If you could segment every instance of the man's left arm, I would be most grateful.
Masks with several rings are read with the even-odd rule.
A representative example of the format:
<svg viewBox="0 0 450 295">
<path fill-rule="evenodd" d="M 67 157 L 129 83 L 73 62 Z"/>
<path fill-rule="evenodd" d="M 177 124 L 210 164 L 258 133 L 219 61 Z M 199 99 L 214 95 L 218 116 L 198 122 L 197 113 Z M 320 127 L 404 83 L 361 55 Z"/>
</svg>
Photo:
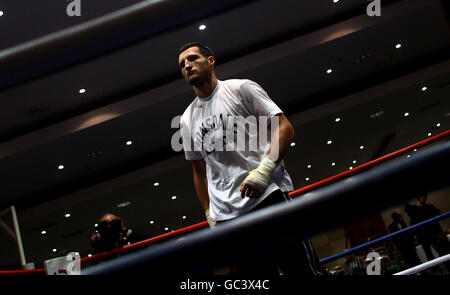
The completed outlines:
<svg viewBox="0 0 450 295">
<path fill-rule="evenodd" d="M 292 125 L 283 113 L 276 115 L 279 120 L 278 126 L 272 136 L 269 150 L 266 156 L 261 163 L 256 169 L 251 171 L 241 185 L 240 193 L 242 197 L 248 196 L 246 197 L 257 198 L 264 192 L 268 185 L 270 180 L 270 177 L 280 161 L 284 158 L 291 143 L 295 135 L 295 131 Z"/>
</svg>

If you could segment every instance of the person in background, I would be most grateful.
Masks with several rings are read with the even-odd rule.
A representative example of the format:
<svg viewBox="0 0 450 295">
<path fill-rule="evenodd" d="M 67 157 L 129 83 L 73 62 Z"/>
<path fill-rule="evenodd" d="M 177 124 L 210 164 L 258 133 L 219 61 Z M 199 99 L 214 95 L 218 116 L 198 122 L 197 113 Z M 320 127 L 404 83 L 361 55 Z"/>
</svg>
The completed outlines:
<svg viewBox="0 0 450 295">
<path fill-rule="evenodd" d="M 450 243 L 447 238 L 445 233 L 438 222 L 434 222 L 421 228 L 416 231 L 416 236 L 418 241 L 422 246 L 429 260 L 435 259 L 432 253 L 431 246 L 441 256 L 446 255 L 450 253 Z M 441 214 L 440 210 L 431 204 L 427 203 L 427 195 L 418 197 L 415 205 L 405 204 L 405 211 L 410 218 L 411 225 L 419 223 L 430 219 Z M 449 272 L 450 270 L 450 262 L 446 262 L 445 266 Z"/>
<path fill-rule="evenodd" d="M 414 237 L 410 234 L 404 234 L 399 236 L 392 239 L 392 241 L 396 247 L 399 251 L 408 269 L 421 263 L 417 255 L 415 247 L 416 243 Z M 393 233 L 403 229 L 408 228 L 402 217 L 400 213 L 396 211 L 394 211 L 391 216 L 393 221 L 388 228 L 390 233 Z"/>
</svg>

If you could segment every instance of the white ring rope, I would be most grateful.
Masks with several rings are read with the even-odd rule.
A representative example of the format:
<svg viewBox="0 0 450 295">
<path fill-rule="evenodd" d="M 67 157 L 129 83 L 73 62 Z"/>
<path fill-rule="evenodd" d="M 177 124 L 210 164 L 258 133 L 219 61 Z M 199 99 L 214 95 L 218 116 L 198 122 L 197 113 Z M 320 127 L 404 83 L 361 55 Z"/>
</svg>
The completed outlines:
<svg viewBox="0 0 450 295">
<path fill-rule="evenodd" d="M 442 263 L 446 262 L 450 260 L 450 253 L 446 255 L 435 259 L 416 266 L 406 270 L 393 274 L 394 275 L 409 275 L 414 274 Z"/>
</svg>

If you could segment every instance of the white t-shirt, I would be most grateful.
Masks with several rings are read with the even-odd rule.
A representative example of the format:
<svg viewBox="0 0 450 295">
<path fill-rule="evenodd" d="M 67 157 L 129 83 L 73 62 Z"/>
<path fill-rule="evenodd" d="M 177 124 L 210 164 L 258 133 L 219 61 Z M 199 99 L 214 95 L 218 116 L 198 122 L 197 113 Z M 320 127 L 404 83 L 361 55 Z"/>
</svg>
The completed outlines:
<svg viewBox="0 0 450 295">
<path fill-rule="evenodd" d="M 270 148 L 270 132 L 268 132 L 267 140 L 258 141 L 258 133 L 253 127 L 271 130 L 268 124 L 259 123 L 259 117 L 266 117 L 269 124 L 272 117 L 282 112 L 278 106 L 270 99 L 265 91 L 256 83 L 250 80 L 231 79 L 224 81 L 219 81 L 213 93 L 207 98 L 195 98 L 182 115 L 180 122 L 181 133 L 186 160 L 195 160 L 204 159 L 206 163 L 206 170 L 210 203 L 209 207 L 211 218 L 216 221 L 226 220 L 242 215 L 252 209 L 274 191 L 278 189 L 285 192 L 294 190 L 291 179 L 285 168 L 282 160 L 271 176 L 270 183 L 264 193 L 258 198 L 241 197 L 240 187 L 248 172 L 258 167 Z M 243 128 L 237 133 L 239 118 L 245 118 L 245 131 L 247 142 L 244 150 L 238 148 L 239 142 L 234 134 L 242 134 Z M 234 149 L 230 151 L 226 144 L 232 137 L 235 143 Z M 257 142 L 257 149 L 251 148 L 251 142 Z M 252 116 L 256 117 L 256 121 L 246 120 Z"/>
</svg>

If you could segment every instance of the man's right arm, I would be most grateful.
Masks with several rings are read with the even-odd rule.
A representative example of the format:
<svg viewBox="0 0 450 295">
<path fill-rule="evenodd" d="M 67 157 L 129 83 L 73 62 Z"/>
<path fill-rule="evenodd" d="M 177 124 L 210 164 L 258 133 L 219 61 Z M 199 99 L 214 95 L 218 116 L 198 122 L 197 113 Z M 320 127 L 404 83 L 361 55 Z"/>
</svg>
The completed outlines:
<svg viewBox="0 0 450 295">
<path fill-rule="evenodd" d="M 206 162 L 202 159 L 198 160 L 194 160 L 192 161 L 194 180 L 194 184 L 197 195 L 202 206 L 205 211 L 205 215 L 209 225 L 212 230 L 216 226 L 216 222 L 211 219 L 209 211 L 209 201 L 208 186 L 206 172 Z"/>
<path fill-rule="evenodd" d="M 194 184 L 197 195 L 201 204 L 201 205 L 205 211 L 209 210 L 209 203 L 208 186 L 206 172 L 206 163 L 203 158 L 199 160 L 193 160 L 192 162 L 193 172 Z"/>
</svg>

